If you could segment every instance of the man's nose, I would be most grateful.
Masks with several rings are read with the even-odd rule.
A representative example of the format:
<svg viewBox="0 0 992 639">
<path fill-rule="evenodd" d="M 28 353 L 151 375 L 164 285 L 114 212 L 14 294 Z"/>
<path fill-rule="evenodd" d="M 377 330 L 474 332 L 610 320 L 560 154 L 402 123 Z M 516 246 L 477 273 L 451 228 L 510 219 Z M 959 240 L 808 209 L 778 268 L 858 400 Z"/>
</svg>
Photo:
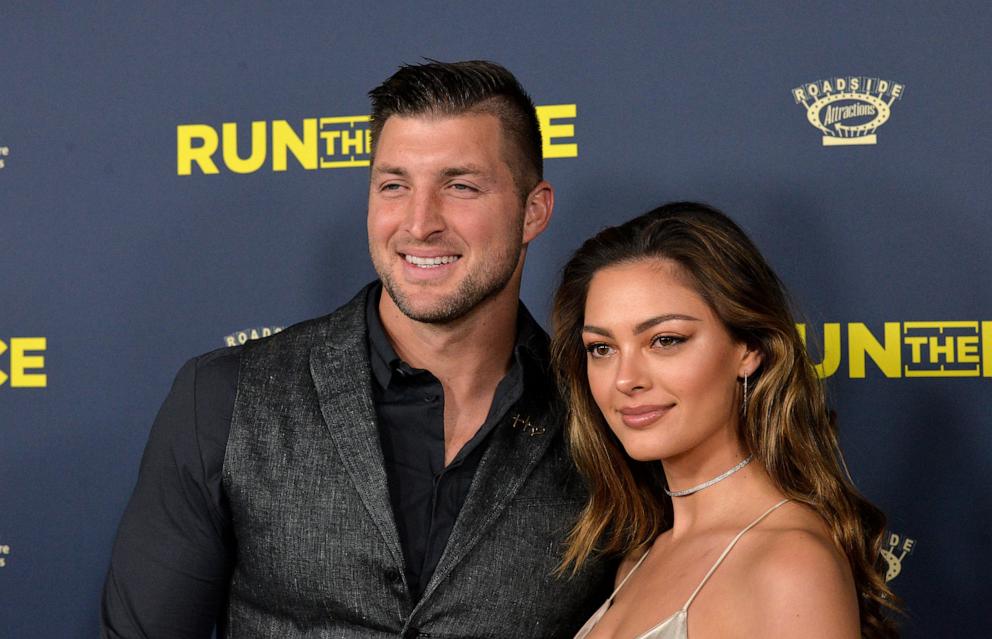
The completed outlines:
<svg viewBox="0 0 992 639">
<path fill-rule="evenodd" d="M 410 201 L 405 224 L 407 232 L 416 239 L 425 240 L 435 233 L 439 233 L 445 229 L 444 219 L 441 210 L 441 204 L 436 194 L 428 191 L 422 191 L 414 194 Z"/>
</svg>

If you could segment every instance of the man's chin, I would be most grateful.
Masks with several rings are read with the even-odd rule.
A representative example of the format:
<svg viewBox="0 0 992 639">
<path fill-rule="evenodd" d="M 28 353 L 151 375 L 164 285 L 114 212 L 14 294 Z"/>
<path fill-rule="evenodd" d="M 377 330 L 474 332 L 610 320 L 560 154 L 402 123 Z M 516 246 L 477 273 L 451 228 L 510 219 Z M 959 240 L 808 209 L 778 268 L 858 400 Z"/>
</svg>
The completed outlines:
<svg viewBox="0 0 992 639">
<path fill-rule="evenodd" d="M 442 287 L 436 284 L 414 284 L 403 282 L 397 286 L 395 281 L 391 282 L 384 279 L 383 284 L 385 291 L 395 306 L 405 317 L 418 322 L 436 324 L 448 323 L 464 315 L 467 311 L 461 308 L 456 295 L 450 292 L 445 292 Z"/>
<path fill-rule="evenodd" d="M 394 299 L 399 310 L 409 319 L 419 322 L 433 324 L 447 324 L 462 318 L 473 310 L 474 306 L 466 304 L 459 304 L 457 300 L 434 296 L 420 295 L 413 299 L 408 298 L 398 301 Z"/>
<path fill-rule="evenodd" d="M 440 281 L 411 283 L 400 277 L 388 277 L 382 278 L 384 288 L 396 307 L 409 319 L 419 322 L 433 324 L 446 324 L 456 322 L 478 310 L 484 303 L 504 290 L 512 277 L 513 271 L 509 270 L 504 278 L 491 277 L 480 280 L 471 277 L 453 278 L 446 278 Z"/>
</svg>

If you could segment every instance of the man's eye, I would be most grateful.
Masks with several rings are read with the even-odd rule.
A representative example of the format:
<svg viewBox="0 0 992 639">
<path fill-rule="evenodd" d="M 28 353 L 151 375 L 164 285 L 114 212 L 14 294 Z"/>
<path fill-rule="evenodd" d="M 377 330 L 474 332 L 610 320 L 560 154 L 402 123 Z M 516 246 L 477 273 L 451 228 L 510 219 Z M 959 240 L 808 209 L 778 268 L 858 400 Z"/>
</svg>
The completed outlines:
<svg viewBox="0 0 992 639">
<path fill-rule="evenodd" d="M 457 191 L 466 192 L 476 192 L 478 189 L 467 184 L 457 183 L 451 184 L 451 188 Z"/>
</svg>

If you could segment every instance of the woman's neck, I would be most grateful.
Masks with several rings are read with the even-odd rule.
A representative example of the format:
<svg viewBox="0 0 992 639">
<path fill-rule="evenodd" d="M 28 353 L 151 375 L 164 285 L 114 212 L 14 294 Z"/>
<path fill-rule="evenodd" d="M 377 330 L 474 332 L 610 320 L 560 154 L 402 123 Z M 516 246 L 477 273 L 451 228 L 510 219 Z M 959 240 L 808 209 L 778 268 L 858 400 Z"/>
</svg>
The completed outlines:
<svg viewBox="0 0 992 639">
<path fill-rule="evenodd" d="M 673 520 L 672 535 L 673 539 L 707 529 L 737 523 L 741 520 L 753 517 L 752 513 L 770 501 L 781 498 L 781 493 L 777 489 L 765 469 L 758 460 L 752 459 L 749 463 L 713 484 L 685 496 L 672 496 Z M 687 489 L 718 477 L 747 459 L 749 453 L 739 446 L 731 448 L 725 448 L 722 454 L 711 454 L 702 459 L 694 460 L 685 455 L 662 462 L 671 491 Z"/>
</svg>

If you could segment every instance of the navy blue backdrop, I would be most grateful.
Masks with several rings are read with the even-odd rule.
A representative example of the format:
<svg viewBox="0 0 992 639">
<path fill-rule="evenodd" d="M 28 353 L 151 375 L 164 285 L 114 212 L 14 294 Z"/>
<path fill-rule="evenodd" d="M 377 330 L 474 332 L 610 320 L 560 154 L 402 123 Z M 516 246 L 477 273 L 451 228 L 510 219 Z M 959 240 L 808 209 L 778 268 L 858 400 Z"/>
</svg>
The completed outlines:
<svg viewBox="0 0 992 639">
<path fill-rule="evenodd" d="M 592 232 L 671 199 L 699 199 L 728 211 L 752 234 L 802 306 L 840 421 L 848 465 L 861 489 L 889 514 L 892 534 L 886 545 L 892 587 L 907 601 L 906 637 L 986 637 L 992 496 L 985 485 L 992 456 L 992 263 L 990 77 L 992 10 L 987 2 L 767 3 L 537 3 L 512 0 L 501 3 L 242 3 L 238 9 L 109 3 L 89 7 L 34 3 L 0 10 L 0 637 L 94 637 L 99 594 L 116 525 L 130 492 L 153 417 L 178 367 L 188 357 L 331 311 L 373 276 L 365 248 L 367 92 L 404 61 L 489 58 L 509 66 L 533 95 L 546 124 L 546 173 L 559 195 L 552 226 L 530 251 L 522 296 L 537 317 L 546 319 L 555 279 L 570 251 Z"/>
</svg>

